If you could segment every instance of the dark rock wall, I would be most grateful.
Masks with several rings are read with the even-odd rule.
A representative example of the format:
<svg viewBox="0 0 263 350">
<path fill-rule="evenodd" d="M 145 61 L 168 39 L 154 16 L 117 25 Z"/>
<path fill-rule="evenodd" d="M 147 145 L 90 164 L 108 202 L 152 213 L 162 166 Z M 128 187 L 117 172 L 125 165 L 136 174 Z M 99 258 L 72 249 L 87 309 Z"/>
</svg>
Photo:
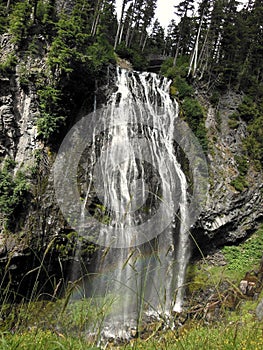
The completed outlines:
<svg viewBox="0 0 263 350">
<path fill-rule="evenodd" d="M 236 129 L 231 129 L 228 124 L 229 118 L 241 102 L 243 95 L 232 92 L 227 92 L 221 96 L 216 108 L 211 106 L 206 97 L 201 91 L 198 96 L 207 113 L 206 126 L 209 139 L 209 150 L 208 159 L 210 175 L 210 187 L 206 206 L 201 215 L 192 232 L 203 252 L 207 253 L 218 247 L 228 244 L 232 244 L 243 240 L 256 229 L 263 220 L 263 179 L 262 172 L 256 171 L 253 165 L 248 160 L 248 171 L 246 178 L 248 185 L 243 191 L 238 191 L 232 186 L 231 181 L 237 177 L 239 173 L 236 160 L 236 156 L 242 156 L 242 143 L 247 134 L 246 130 L 247 126 L 245 122 L 241 121 Z"/>
</svg>

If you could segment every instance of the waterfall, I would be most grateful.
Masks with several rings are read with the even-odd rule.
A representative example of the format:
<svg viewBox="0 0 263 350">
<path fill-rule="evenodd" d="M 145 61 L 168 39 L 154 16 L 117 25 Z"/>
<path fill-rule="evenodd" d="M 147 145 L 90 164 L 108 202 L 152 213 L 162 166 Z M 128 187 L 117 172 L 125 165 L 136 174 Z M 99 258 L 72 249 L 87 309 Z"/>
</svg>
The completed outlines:
<svg viewBox="0 0 263 350">
<path fill-rule="evenodd" d="M 128 328 L 137 327 L 139 318 L 148 315 L 170 315 L 172 310 L 180 312 L 183 301 L 183 289 L 184 277 L 189 254 L 188 227 L 187 181 L 174 149 L 174 121 L 178 116 L 178 105 L 170 98 L 169 91 L 171 81 L 152 73 L 133 73 L 119 68 L 117 72 L 116 88 L 100 118 L 104 130 L 107 130 L 101 142 L 101 150 L 98 158 L 93 142 L 94 168 L 92 180 L 109 225 L 100 230 L 100 241 L 103 248 L 98 255 L 94 277 L 92 281 L 92 295 L 100 295 L 107 296 L 111 306 L 105 319 L 104 336 L 118 336 L 125 337 Z M 158 220 L 164 221 L 162 225 L 155 221 L 158 214 Z M 87 205 L 88 190 L 83 205 Z"/>
<path fill-rule="evenodd" d="M 55 184 L 57 200 L 64 215 L 77 232 L 86 239 L 95 243 L 98 248 L 92 272 L 88 272 L 77 289 L 85 298 L 92 297 L 97 303 L 98 314 L 103 314 L 100 329 L 101 336 L 127 338 L 132 329 L 137 330 L 141 322 L 150 317 L 169 317 L 174 312 L 180 312 L 183 306 L 185 273 L 189 257 L 189 229 L 199 213 L 198 209 L 202 200 L 201 196 L 205 196 L 207 170 L 202 151 L 186 125 L 180 122 L 178 105 L 169 95 L 171 80 L 152 73 L 137 73 L 118 68 L 116 76 L 116 87 L 104 108 L 96 109 L 74 126 L 64 140 L 59 152 L 54 169 Z M 187 157 L 189 163 L 187 171 L 181 167 L 183 152 Z M 193 183 L 190 187 L 185 172 L 192 173 Z"/>
</svg>

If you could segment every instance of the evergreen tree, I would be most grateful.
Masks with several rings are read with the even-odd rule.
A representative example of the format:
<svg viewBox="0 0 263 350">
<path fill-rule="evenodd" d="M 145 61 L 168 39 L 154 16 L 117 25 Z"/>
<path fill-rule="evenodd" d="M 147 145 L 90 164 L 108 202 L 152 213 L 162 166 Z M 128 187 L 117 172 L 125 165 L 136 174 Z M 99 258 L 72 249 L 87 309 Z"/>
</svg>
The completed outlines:
<svg viewBox="0 0 263 350">
<path fill-rule="evenodd" d="M 175 12 L 176 16 L 180 18 L 180 20 L 178 26 L 178 36 L 176 45 L 176 49 L 174 59 L 174 65 L 176 65 L 176 62 L 179 54 L 185 55 L 185 54 L 189 53 L 189 48 L 191 41 L 191 34 L 193 26 L 193 22 L 189 14 L 193 14 L 192 13 L 194 9 L 194 1 L 192 0 L 184 0 L 179 3 L 179 4 L 175 6 L 176 11 Z"/>
<path fill-rule="evenodd" d="M 123 0 L 122 3 L 121 14 L 120 19 L 118 23 L 118 26 L 117 31 L 115 37 L 114 50 L 116 50 L 118 44 L 120 44 L 122 40 L 123 31 L 124 23 L 124 17 L 126 5 L 132 0 Z"/>
<path fill-rule="evenodd" d="M 178 27 L 175 21 L 176 20 L 171 20 L 170 24 L 168 26 L 167 31 L 167 35 L 165 39 L 165 55 L 174 57 L 175 54 L 176 44 L 178 40 Z"/>
<path fill-rule="evenodd" d="M 156 20 L 153 25 L 153 28 L 150 36 L 149 45 L 149 49 L 151 53 L 162 54 L 164 54 L 165 48 L 165 35 L 163 27 L 161 26 L 159 21 L 157 20 Z"/>
<path fill-rule="evenodd" d="M 205 48 L 208 36 L 211 16 L 211 6 L 212 0 L 204 0 L 199 4 L 197 22 L 198 23 L 194 46 L 192 51 L 191 56 L 188 73 L 189 76 L 191 72 L 193 76 L 195 76 L 198 64 L 199 66 L 200 74 L 202 74 L 201 69 L 202 61 L 205 54 Z"/>
</svg>

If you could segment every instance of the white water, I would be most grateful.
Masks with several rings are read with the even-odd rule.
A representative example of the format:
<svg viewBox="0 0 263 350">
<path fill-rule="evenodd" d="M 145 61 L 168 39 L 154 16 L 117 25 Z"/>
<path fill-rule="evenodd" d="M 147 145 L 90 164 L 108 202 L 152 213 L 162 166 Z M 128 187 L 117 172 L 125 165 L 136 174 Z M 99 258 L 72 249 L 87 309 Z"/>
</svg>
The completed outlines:
<svg viewBox="0 0 263 350">
<path fill-rule="evenodd" d="M 100 239 L 105 247 L 99 253 L 92 285 L 85 288 L 92 290 L 91 295 L 106 296 L 108 302 L 104 304 L 105 318 L 103 333 L 105 337 L 128 337 L 129 330 L 138 326 L 139 320 L 147 315 L 170 315 L 172 311 L 180 312 L 183 305 L 185 272 L 189 257 L 187 186 L 186 178 L 176 156 L 173 137 L 175 120 L 178 116 L 178 108 L 176 102 L 171 99 L 169 93 L 170 81 L 153 73 L 132 73 L 125 70 L 117 69 L 117 91 L 113 93 L 101 118 L 106 132 L 102 141 L 100 155 L 96 154 L 95 145 L 92 150 L 94 167 L 93 178 L 87 178 L 87 190 L 83 204 L 83 208 L 87 206 L 92 180 L 108 223 L 100 233 Z M 162 214 L 156 219 L 158 211 Z"/>
</svg>

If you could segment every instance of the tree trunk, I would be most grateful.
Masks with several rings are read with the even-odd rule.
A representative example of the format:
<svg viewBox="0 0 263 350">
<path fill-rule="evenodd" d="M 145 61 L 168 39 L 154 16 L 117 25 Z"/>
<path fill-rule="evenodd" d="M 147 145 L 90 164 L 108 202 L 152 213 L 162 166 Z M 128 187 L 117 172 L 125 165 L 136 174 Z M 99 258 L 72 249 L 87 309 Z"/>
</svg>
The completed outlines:
<svg viewBox="0 0 263 350">
<path fill-rule="evenodd" d="M 195 75 L 197 67 L 198 49 L 200 36 L 203 20 L 204 15 L 202 13 L 202 15 L 199 26 L 194 47 L 193 52 L 191 56 L 191 58 L 188 72 L 187 76 L 189 76 L 192 70 L 193 78 Z M 192 69 L 192 67 L 193 68 L 193 72 Z"/>
<path fill-rule="evenodd" d="M 116 50 L 116 48 L 118 44 L 121 40 L 122 39 L 120 39 L 122 35 L 119 34 L 122 34 L 123 28 L 123 19 L 124 13 L 126 2 L 127 1 L 123 0 L 122 5 L 121 15 L 118 25 L 117 32 L 115 38 L 114 50 Z"/>
<path fill-rule="evenodd" d="M 135 10 L 136 0 L 133 3 L 132 11 L 130 19 L 128 23 L 128 27 L 125 40 L 126 46 L 127 47 L 129 47 L 130 39 L 131 28 L 133 23 Z"/>
<path fill-rule="evenodd" d="M 181 39 L 180 35 L 177 42 L 176 50 L 173 62 L 173 66 L 176 66 L 177 59 L 179 54 L 179 47 Z"/>
<path fill-rule="evenodd" d="M 94 17 L 94 18 L 91 31 L 91 35 L 94 36 L 96 35 L 94 34 L 96 34 L 99 21 L 100 17 L 101 11 L 103 8 L 104 1 L 102 0 L 98 0 L 98 1 L 95 12 Z"/>
<path fill-rule="evenodd" d="M 7 2 L 6 9 L 8 13 L 11 3 L 11 0 L 7 0 Z"/>
</svg>

